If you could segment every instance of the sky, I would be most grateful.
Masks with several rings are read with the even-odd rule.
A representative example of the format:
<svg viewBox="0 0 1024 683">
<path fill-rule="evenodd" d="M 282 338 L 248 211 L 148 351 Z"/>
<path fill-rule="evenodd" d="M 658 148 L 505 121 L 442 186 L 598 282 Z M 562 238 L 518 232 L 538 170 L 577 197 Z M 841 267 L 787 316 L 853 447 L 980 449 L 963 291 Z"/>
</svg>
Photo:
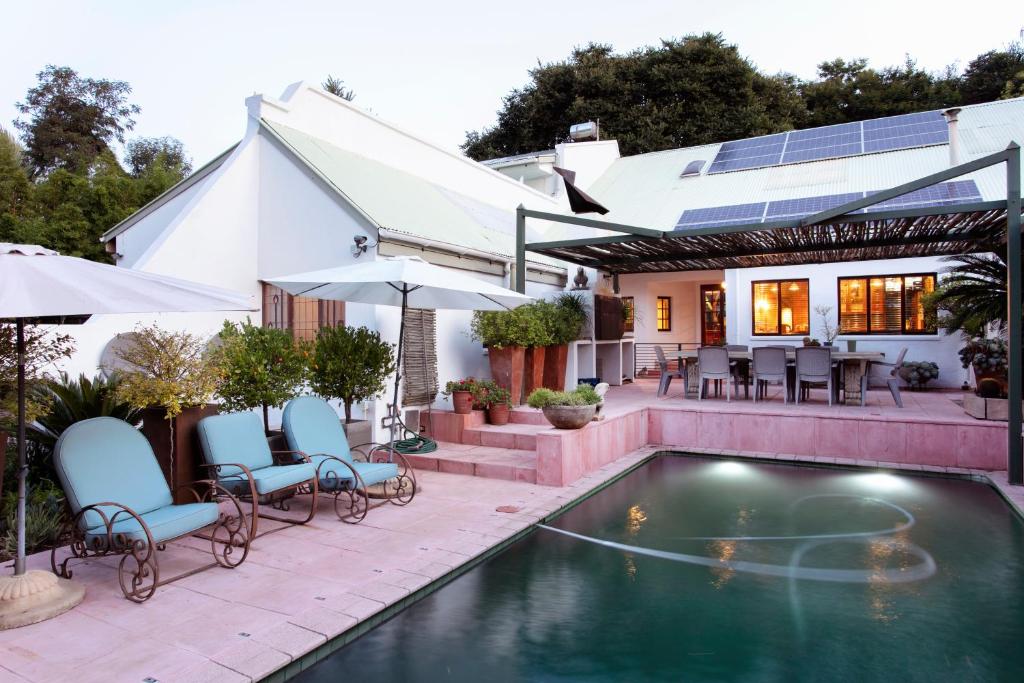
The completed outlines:
<svg viewBox="0 0 1024 683">
<path fill-rule="evenodd" d="M 5 30 L 0 52 L 0 125 L 10 130 L 17 113 L 14 105 L 36 81 L 35 75 L 47 64 L 70 66 L 84 76 L 124 80 L 132 86 L 131 100 L 143 108 L 129 137 L 170 135 L 182 140 L 198 167 L 238 140 L 245 128 L 244 98 L 256 92 L 278 97 L 288 84 L 302 79 L 318 83 L 331 73 L 355 90 L 357 104 L 430 140 L 453 147 L 464 141 L 465 132 L 493 125 L 504 94 L 528 82 L 528 70 L 540 63 L 563 60 L 574 46 L 603 42 L 622 52 L 670 38 L 708 31 L 720 33 L 765 73 L 788 72 L 807 79 L 815 76 L 817 64 L 827 59 L 865 57 L 877 68 L 901 62 L 908 53 L 930 71 L 957 62 L 961 68 L 977 55 L 1019 39 L 1024 25 L 1024 5 L 1010 0 L 897 0 L 849 2 L 789 0 L 664 0 L 578 0 L 571 2 L 424 0 L 353 2 L 346 0 L 176 0 L 172 2 L 85 0 L 17 1 L 4 6 Z"/>
</svg>

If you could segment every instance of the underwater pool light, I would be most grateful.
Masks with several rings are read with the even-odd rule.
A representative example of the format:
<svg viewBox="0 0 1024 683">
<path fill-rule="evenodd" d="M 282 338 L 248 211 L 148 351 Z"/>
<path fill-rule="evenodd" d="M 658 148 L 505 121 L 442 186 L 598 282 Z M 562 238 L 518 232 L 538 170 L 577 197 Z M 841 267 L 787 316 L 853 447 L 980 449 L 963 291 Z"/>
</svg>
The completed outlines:
<svg viewBox="0 0 1024 683">
<path fill-rule="evenodd" d="M 892 474 L 881 472 L 875 472 L 859 475 L 857 479 L 859 483 L 872 490 L 877 491 L 895 491 L 907 488 L 908 484 L 906 479 Z"/>
</svg>

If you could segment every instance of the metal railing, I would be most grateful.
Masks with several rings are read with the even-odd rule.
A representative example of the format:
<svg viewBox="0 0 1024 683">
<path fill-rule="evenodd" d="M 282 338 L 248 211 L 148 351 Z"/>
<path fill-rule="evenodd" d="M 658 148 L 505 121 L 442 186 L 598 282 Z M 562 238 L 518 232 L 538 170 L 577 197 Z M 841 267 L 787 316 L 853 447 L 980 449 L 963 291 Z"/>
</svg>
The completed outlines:
<svg viewBox="0 0 1024 683">
<path fill-rule="evenodd" d="M 636 376 L 657 376 L 659 372 L 655 347 L 661 347 L 670 363 L 679 351 L 696 349 L 700 346 L 699 342 L 677 342 L 655 343 L 644 343 L 636 342 L 634 346 L 634 365 Z"/>
</svg>

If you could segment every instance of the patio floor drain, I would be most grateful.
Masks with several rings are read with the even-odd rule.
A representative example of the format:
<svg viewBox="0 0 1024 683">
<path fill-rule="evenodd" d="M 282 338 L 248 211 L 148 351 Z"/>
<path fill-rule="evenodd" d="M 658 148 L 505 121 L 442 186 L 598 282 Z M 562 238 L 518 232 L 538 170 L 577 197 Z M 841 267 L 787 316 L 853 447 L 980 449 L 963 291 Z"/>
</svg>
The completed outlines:
<svg viewBox="0 0 1024 683">
<path fill-rule="evenodd" d="M 522 509 L 517 506 L 508 505 L 498 506 L 495 510 L 498 512 L 507 513 L 514 513 L 518 512 Z"/>
</svg>

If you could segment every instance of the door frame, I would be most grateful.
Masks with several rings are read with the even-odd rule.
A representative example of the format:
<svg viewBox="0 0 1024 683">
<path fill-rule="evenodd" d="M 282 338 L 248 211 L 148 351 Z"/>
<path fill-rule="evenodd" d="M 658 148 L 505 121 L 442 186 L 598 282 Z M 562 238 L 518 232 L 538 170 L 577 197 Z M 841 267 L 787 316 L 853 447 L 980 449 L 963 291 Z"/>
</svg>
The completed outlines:
<svg viewBox="0 0 1024 683">
<path fill-rule="evenodd" d="M 706 325 L 707 319 L 705 313 L 705 293 L 711 291 L 719 291 L 721 330 L 721 343 L 725 344 L 726 338 L 726 328 L 727 322 L 725 306 L 725 289 L 719 284 L 700 284 L 699 289 L 700 323 L 701 331 L 700 341 L 702 346 L 707 344 L 707 332 Z"/>
</svg>

